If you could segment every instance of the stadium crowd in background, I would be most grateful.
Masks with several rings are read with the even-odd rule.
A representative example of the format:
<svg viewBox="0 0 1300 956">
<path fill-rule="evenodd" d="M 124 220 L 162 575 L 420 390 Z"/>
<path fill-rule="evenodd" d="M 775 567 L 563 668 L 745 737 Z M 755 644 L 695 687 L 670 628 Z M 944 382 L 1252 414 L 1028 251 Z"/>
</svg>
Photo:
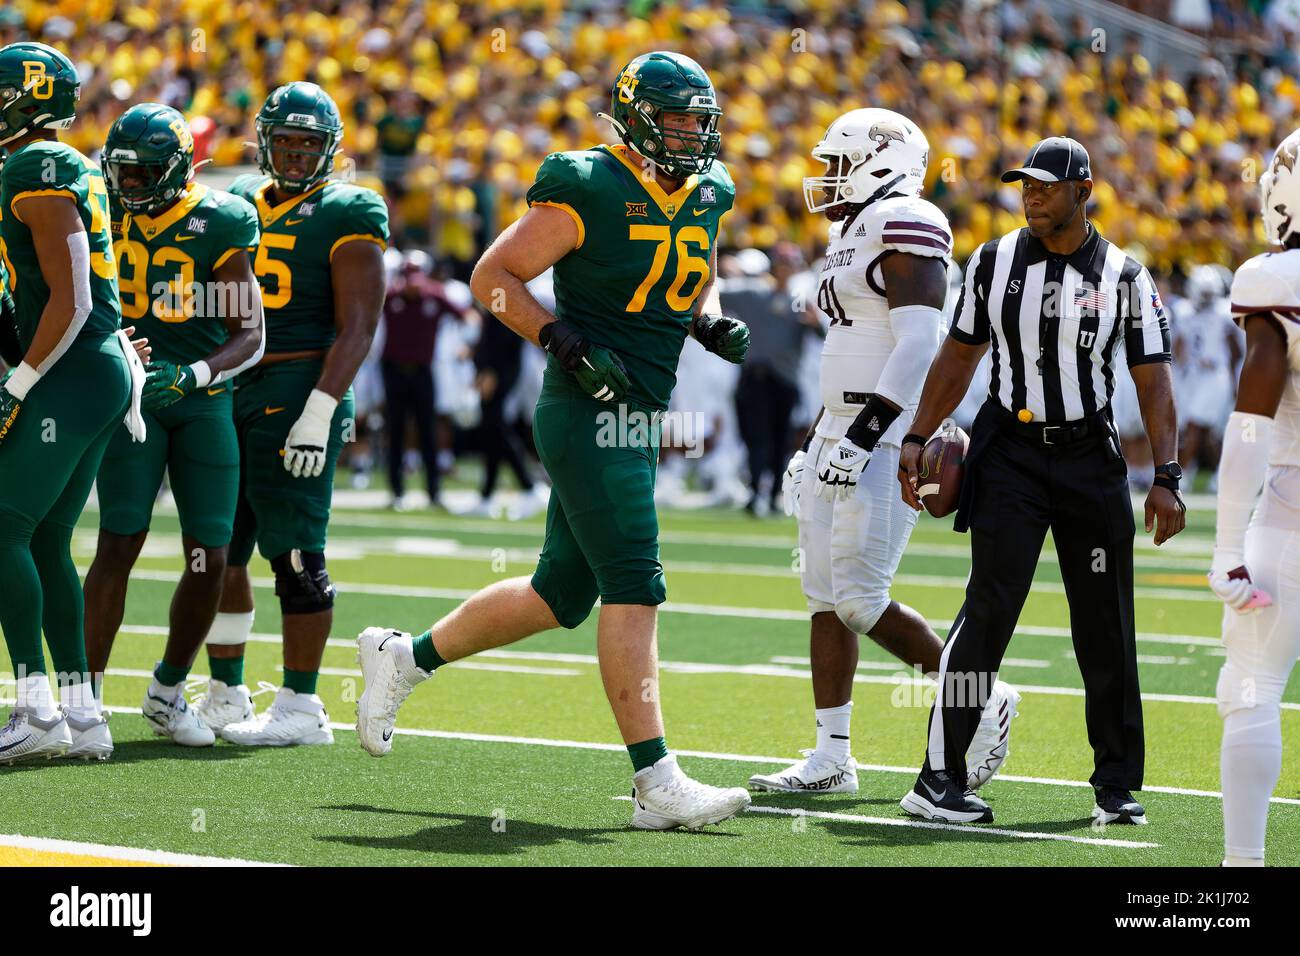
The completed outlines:
<svg viewBox="0 0 1300 956">
<path fill-rule="evenodd" d="M 819 315 L 806 296 L 825 238 L 825 222 L 805 211 L 800 180 L 820 171 L 808 152 L 832 119 L 850 105 L 884 105 L 913 117 L 932 144 L 926 193 L 950 219 L 958 267 L 979 243 L 1022 224 L 1018 192 L 995 175 L 1041 136 L 1067 133 L 1089 145 L 1098 182 L 1088 212 L 1106 236 L 1151 267 L 1177 322 L 1184 277 L 1199 263 L 1233 267 L 1261 249 L 1256 178 L 1300 106 L 1300 1 L 1233 3 L 1181 0 L 1127 3 L 1139 12 L 1234 41 L 1231 63 L 1208 57 L 1182 74 L 1147 60 L 1136 37 L 1112 43 L 1080 16 L 1058 23 L 1043 0 L 876 2 L 849 8 L 835 0 L 807 0 L 798 4 L 597 2 L 572 13 L 561 3 L 318 0 L 218 3 L 208 0 L 19 0 L 0 11 L 0 44 L 33 37 L 68 50 L 83 80 L 79 120 L 68 141 L 94 158 L 112 121 L 131 103 L 154 99 L 184 110 L 212 173 L 252 162 L 252 112 L 269 90 L 292 78 L 319 81 L 339 103 L 345 123 L 342 175 L 379 188 L 389 201 L 395 247 L 432 254 L 416 271 L 441 275 L 449 301 L 471 306 L 463 281 L 492 237 L 524 211 L 524 194 L 545 154 L 611 140 L 613 133 L 596 114 L 608 104 L 608 79 L 631 55 L 653 47 L 673 47 L 699 60 L 714 78 L 725 111 L 722 155 L 739 186 L 734 211 L 723 221 L 721 273 L 742 274 L 744 257 L 759 253 L 784 263 L 779 289 L 793 304 L 788 320 L 805 339 L 789 440 L 816 414 L 814 349 L 806 344 Z M 483 410 L 517 421 L 539 376 L 540 356 L 523 349 L 515 396 L 492 395 L 500 374 L 474 366 L 480 324 L 440 306 L 435 360 L 441 460 L 470 447 Z M 758 504 L 759 488 L 735 489 L 729 475 L 747 471 L 731 401 L 737 385 L 710 367 L 707 387 L 682 388 L 677 399 L 706 420 L 708 464 L 679 459 L 664 469 L 666 487 L 693 468 L 725 499 Z M 357 388 L 376 431 L 383 426 L 383 389 L 374 370 Z M 347 453 L 361 484 L 381 451 L 376 432 Z M 513 359 L 488 348 L 478 361 L 505 362 L 506 379 L 515 377 Z M 492 446 L 493 458 L 514 464 L 516 445 Z M 749 435 L 751 467 L 772 455 Z"/>
</svg>

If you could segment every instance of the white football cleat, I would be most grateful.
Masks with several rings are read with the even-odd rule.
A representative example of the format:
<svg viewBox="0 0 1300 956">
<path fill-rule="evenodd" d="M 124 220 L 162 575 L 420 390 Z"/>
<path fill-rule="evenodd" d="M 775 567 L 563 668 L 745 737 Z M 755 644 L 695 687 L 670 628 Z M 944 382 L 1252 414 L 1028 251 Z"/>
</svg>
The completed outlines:
<svg viewBox="0 0 1300 956">
<path fill-rule="evenodd" d="M 994 684 L 967 753 L 967 783 L 972 790 L 977 789 L 989 781 L 1003 764 L 1009 752 L 1010 723 L 1012 718 L 1017 715 L 1017 707 L 1021 695 L 1014 688 L 999 679 Z"/>
<path fill-rule="evenodd" d="M 215 679 L 209 679 L 206 690 L 193 701 L 192 708 L 208 727 L 216 733 L 229 724 L 251 721 L 255 716 L 255 710 L 249 688 L 246 684 L 230 685 Z"/>
<path fill-rule="evenodd" d="M 107 760 L 112 754 L 114 746 L 108 723 L 108 715 L 104 714 L 96 718 L 81 719 L 65 712 L 65 717 L 71 734 L 71 745 L 63 756 L 87 760 Z"/>
<path fill-rule="evenodd" d="M 37 717 L 34 712 L 15 707 L 6 725 L 0 731 L 0 763 L 11 764 L 20 761 L 41 758 L 49 759 L 63 755 L 72 744 L 71 733 L 63 713 L 59 710 L 50 718 L 42 719 Z"/>
<path fill-rule="evenodd" d="M 317 695 L 298 694 L 286 687 L 281 687 L 274 701 L 266 711 L 250 720 L 226 725 L 219 735 L 229 742 L 250 746 L 326 745 L 335 743 L 323 703 Z"/>
<path fill-rule="evenodd" d="M 806 758 L 781 771 L 771 774 L 756 774 L 750 777 L 748 783 L 750 790 L 778 792 L 853 793 L 858 792 L 857 764 L 851 755 L 842 763 L 836 763 L 833 758 L 820 754 L 814 749 L 800 751 Z"/>
<path fill-rule="evenodd" d="M 675 755 L 669 755 L 634 775 L 632 797 L 634 805 L 632 826 L 640 829 L 667 830 L 679 827 L 694 829 L 726 820 L 748 807 L 752 800 L 743 788 L 721 788 L 703 784 L 688 777 L 678 767 Z"/>
<path fill-rule="evenodd" d="M 361 746 L 374 757 L 383 756 L 391 750 L 391 740 L 398 710 L 415 685 L 432 675 L 419 669 L 414 663 L 411 635 L 391 628 L 369 627 L 358 636 L 357 661 L 361 668 L 365 688 L 357 703 L 357 734 Z"/>
<path fill-rule="evenodd" d="M 215 745 L 215 735 L 195 710 L 190 706 L 178 687 L 172 699 L 158 696 L 148 691 L 141 705 L 142 716 L 148 721 L 155 735 L 167 737 L 180 746 L 193 747 L 206 747 Z"/>
</svg>

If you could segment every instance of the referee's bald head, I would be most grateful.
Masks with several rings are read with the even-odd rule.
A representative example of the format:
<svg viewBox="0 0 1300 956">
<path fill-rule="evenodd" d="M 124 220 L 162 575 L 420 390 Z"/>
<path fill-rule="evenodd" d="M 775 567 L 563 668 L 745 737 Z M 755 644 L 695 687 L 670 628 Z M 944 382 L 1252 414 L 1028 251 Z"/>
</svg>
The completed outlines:
<svg viewBox="0 0 1300 956">
<path fill-rule="evenodd" d="M 1090 158 L 1085 147 L 1073 138 L 1057 136 L 1041 140 L 1031 148 L 1022 166 L 1005 171 L 1000 178 L 1005 183 L 1020 182 L 1026 223 L 1032 235 L 1040 239 L 1066 230 L 1082 213 L 1092 187 Z"/>
</svg>

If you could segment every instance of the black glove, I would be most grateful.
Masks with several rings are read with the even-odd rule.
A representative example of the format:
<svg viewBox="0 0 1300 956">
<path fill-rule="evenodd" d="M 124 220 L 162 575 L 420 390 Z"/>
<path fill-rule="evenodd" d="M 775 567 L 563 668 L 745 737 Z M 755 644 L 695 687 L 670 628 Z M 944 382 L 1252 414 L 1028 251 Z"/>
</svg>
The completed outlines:
<svg viewBox="0 0 1300 956">
<path fill-rule="evenodd" d="M 16 325 L 16 307 L 11 297 L 6 293 L 0 290 L 0 357 L 8 367 L 14 368 L 22 362 L 24 355 L 18 336 Z"/>
<path fill-rule="evenodd" d="M 742 364 L 749 347 L 750 334 L 748 326 L 740 320 L 726 315 L 706 315 L 695 317 L 692 328 L 694 336 L 706 350 L 715 354 L 734 364 Z"/>
<path fill-rule="evenodd" d="M 562 367 L 574 375 L 580 387 L 591 396 L 604 401 L 621 401 L 631 386 L 624 365 L 615 353 L 602 347 L 593 347 L 575 329 L 560 321 L 555 321 L 543 327 L 539 333 L 539 341 L 544 349 L 556 358 Z"/>
</svg>

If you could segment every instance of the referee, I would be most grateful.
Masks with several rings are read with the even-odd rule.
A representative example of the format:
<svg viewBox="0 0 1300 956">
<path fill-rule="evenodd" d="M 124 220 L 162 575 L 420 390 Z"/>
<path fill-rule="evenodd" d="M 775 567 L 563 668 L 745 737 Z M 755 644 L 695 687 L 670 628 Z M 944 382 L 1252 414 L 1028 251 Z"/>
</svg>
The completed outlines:
<svg viewBox="0 0 1300 956">
<path fill-rule="evenodd" d="M 1046 533 L 1051 529 L 1069 604 L 1073 644 L 1085 687 L 1088 738 L 1094 754 L 1095 817 L 1105 823 L 1146 823 L 1145 810 L 1131 795 L 1143 783 L 1144 737 L 1134 632 L 1133 575 L 1134 523 L 1124 462 L 1109 407 L 1121 355 L 1135 384 L 1155 463 L 1155 482 L 1145 502 L 1145 524 L 1158 546 L 1183 529 L 1185 521 L 1178 483 L 1169 329 L 1154 282 L 1145 268 L 1101 236 L 1084 215 L 1092 184 L 1088 153 L 1076 140 L 1053 136 L 1034 145 L 1023 167 L 1003 173 L 1002 182 L 1020 181 L 1027 226 L 985 243 L 971 255 L 951 329 L 928 374 L 911 433 L 903 441 L 900 470 L 903 498 L 915 508 L 919 458 L 925 442 L 963 398 L 978 364 L 991 344 L 993 352 L 990 392 L 973 426 L 955 528 L 971 532 L 972 565 L 963 606 L 952 626 L 941 657 L 938 696 L 930 716 L 926 760 L 915 787 L 902 801 L 903 809 L 920 817 L 957 822 L 990 822 L 993 810 L 967 787 L 965 755 L 1032 582 Z"/>
</svg>

